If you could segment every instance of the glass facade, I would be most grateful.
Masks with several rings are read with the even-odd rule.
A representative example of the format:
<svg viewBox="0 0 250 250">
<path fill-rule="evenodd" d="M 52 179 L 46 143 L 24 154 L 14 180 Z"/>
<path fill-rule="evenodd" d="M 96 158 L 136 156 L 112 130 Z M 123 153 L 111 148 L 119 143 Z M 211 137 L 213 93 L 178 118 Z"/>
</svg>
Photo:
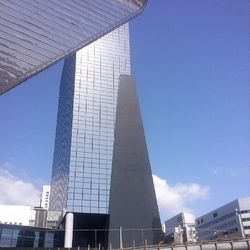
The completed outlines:
<svg viewBox="0 0 250 250">
<path fill-rule="evenodd" d="M 10 225 L 12 226 L 4 225 L 0 225 L 0 248 L 15 247 L 28 247 L 32 248 L 45 247 L 59 247 L 63 245 L 64 232 L 63 231 L 53 230 L 47 230 L 39 228 L 19 226 Z"/>
<path fill-rule="evenodd" d="M 0 22 L 1 26 L 0 33 L 0 94 L 16 86 L 21 82 L 43 70 L 59 60 L 67 56 L 99 38 L 125 23 L 140 12 L 146 3 L 146 0 L 77 0 L 71 1 L 53 0 L 24 0 L 20 1 L 10 0 L 0 0 L 0 14 L 1 18 Z"/>
<path fill-rule="evenodd" d="M 114 135 L 114 130 L 116 115 L 117 94 L 120 74 L 125 74 L 130 75 L 130 58 L 129 31 L 128 24 L 126 24 L 115 30 L 82 49 L 65 61 L 60 92 L 54 158 L 53 166 L 50 210 L 66 212 L 108 214 L 113 151 Z"/>
</svg>

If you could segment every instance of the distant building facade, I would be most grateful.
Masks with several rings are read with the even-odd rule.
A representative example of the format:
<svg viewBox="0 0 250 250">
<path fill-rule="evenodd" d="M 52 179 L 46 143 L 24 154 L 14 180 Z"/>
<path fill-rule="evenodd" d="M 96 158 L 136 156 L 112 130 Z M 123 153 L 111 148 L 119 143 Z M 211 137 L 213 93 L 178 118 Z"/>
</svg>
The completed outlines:
<svg viewBox="0 0 250 250">
<path fill-rule="evenodd" d="M 35 218 L 34 225 L 36 227 L 43 227 L 43 228 L 47 227 L 47 219 L 48 213 L 47 209 L 46 209 L 39 207 L 34 207 L 35 214 Z"/>
<path fill-rule="evenodd" d="M 42 192 L 40 198 L 40 205 L 34 207 L 35 216 L 34 225 L 35 227 L 39 227 L 44 228 L 48 226 L 47 224 L 48 212 L 50 196 L 50 189 L 51 189 L 50 185 L 43 185 L 42 190 Z"/>
<path fill-rule="evenodd" d="M 226 237 L 232 238 L 237 237 L 244 238 L 250 236 L 250 196 L 245 198 L 241 198 L 233 201 L 210 212 L 196 219 L 196 227 L 198 234 L 198 240 L 212 240 L 217 238 Z"/>
<path fill-rule="evenodd" d="M 50 193 L 50 189 L 51 189 L 50 185 L 43 185 L 42 190 L 40 201 L 40 207 L 45 208 L 43 209 L 48 209 L 49 207 Z"/>
<path fill-rule="evenodd" d="M 165 243 L 169 244 L 176 243 L 182 244 L 183 243 L 193 243 L 197 242 L 197 235 L 195 225 L 195 216 L 192 214 L 185 212 L 181 212 L 175 216 L 165 221 Z"/>
</svg>

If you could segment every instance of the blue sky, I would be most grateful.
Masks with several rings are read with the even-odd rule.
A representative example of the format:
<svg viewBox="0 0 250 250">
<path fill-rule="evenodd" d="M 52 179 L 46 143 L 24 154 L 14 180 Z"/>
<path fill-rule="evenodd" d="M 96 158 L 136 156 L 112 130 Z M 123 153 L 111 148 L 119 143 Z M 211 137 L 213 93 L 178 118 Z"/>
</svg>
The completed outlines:
<svg viewBox="0 0 250 250">
<path fill-rule="evenodd" d="M 139 17 L 132 21 L 130 26 L 132 71 L 136 78 L 152 170 L 161 186 L 162 208 L 173 212 L 163 212 L 165 218 L 179 209 L 186 209 L 200 215 L 236 198 L 250 195 L 250 163 L 249 102 L 250 98 L 249 79 L 249 17 L 250 5 L 248 0 L 188 0 L 149 0 L 147 7 Z M 0 127 L 0 166 L 2 170 L 7 170 L 12 179 L 21 180 L 25 183 L 32 183 L 37 190 L 45 183 L 50 183 L 60 76 L 63 67 L 61 62 L 0 97 L 1 122 Z M 174 211 L 174 202 L 181 203 Z"/>
</svg>

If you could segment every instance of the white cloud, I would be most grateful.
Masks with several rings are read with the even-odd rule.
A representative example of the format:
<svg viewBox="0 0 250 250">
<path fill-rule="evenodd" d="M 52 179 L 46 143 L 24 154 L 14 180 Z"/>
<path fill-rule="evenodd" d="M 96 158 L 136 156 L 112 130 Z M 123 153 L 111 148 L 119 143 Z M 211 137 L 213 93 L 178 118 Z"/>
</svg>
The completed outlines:
<svg viewBox="0 0 250 250">
<path fill-rule="evenodd" d="M 31 183 L 20 179 L 11 174 L 7 169 L 4 169 L 0 168 L 0 204 L 11 205 L 20 205 L 35 206 L 39 205 L 39 203 L 40 191 Z"/>
<path fill-rule="evenodd" d="M 207 187 L 203 187 L 196 183 L 186 183 L 188 184 L 179 183 L 173 186 L 169 185 L 166 180 L 162 179 L 155 175 L 153 177 L 156 193 L 158 203 L 162 219 L 166 219 L 170 216 L 175 215 L 181 211 L 188 212 L 193 212 L 190 206 L 192 203 L 200 199 L 203 199 L 207 197 L 209 190 Z M 0 168 L 0 204 L 11 205 L 18 205 L 35 206 L 39 205 L 40 192 L 31 182 L 25 181 L 11 174 L 9 170 Z"/>
<path fill-rule="evenodd" d="M 162 179 L 155 175 L 153 175 L 153 179 L 157 198 L 159 208 L 162 219 L 164 220 L 180 212 L 189 212 L 193 213 L 192 209 L 191 209 L 190 205 L 196 201 L 202 199 L 207 198 L 209 191 L 209 187 L 204 187 L 196 183 L 177 183 L 176 185 L 172 186 L 169 185 L 166 180 Z"/>
</svg>

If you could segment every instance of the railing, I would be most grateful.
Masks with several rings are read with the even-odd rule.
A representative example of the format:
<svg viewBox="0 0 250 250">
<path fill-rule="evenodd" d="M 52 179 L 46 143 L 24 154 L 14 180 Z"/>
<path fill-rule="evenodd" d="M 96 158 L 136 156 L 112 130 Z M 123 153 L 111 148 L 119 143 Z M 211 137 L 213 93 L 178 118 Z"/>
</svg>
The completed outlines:
<svg viewBox="0 0 250 250">
<path fill-rule="evenodd" d="M 242 239 L 240 240 L 236 240 L 216 241 L 207 241 L 194 243 L 190 244 L 174 245 L 165 245 L 161 244 L 153 246 L 149 246 L 145 245 L 141 247 L 124 248 L 123 250 L 250 250 L 250 239 Z"/>
<path fill-rule="evenodd" d="M 194 244 L 180 245 L 165 245 L 161 244 L 152 246 L 145 245 L 140 247 L 134 247 L 119 249 L 112 249 L 115 250 L 250 250 L 250 239 L 242 239 L 240 240 L 231 240 L 219 242 L 217 241 L 213 241 L 199 242 Z M 103 250 L 103 248 L 99 246 L 100 247 L 94 248 L 86 247 L 64 248 L 59 247 L 55 248 L 37 248 L 35 249 L 46 250 Z M 17 250 L 23 250 L 28 248 L 13 248 Z M 6 249 L 14 249 L 12 248 L 3 248 Z"/>
</svg>

